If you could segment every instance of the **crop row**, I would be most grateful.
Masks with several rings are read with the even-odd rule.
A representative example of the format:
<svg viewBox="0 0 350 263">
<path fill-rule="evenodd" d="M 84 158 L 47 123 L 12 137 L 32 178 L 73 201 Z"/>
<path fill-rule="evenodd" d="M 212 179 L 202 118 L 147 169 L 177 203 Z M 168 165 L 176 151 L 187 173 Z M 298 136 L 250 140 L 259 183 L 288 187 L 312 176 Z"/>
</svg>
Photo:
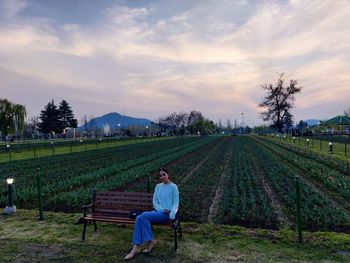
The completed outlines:
<svg viewBox="0 0 350 263">
<path fill-rule="evenodd" d="M 350 222 L 346 214 L 340 209 L 332 204 L 327 197 L 324 196 L 315 191 L 308 185 L 304 183 L 300 183 L 301 203 L 301 207 L 302 225 L 304 229 L 313 230 L 349 230 Z M 288 167 L 290 166 L 283 163 L 277 154 L 261 144 L 255 143 L 254 148 L 254 152 L 265 174 L 268 178 L 272 186 L 279 198 L 285 205 L 287 207 L 289 216 L 295 221 L 296 209 L 295 172 Z M 249 138 L 253 144 L 253 139 Z"/>
<path fill-rule="evenodd" d="M 179 185 L 184 178 L 204 160 L 206 156 L 210 155 L 211 152 L 215 150 L 215 149 L 224 139 L 223 137 L 219 137 L 219 138 L 208 143 L 187 154 L 176 160 L 165 165 L 169 169 L 171 181 Z M 160 181 L 156 170 L 155 172 L 151 174 L 149 178 L 144 178 L 143 182 L 137 182 L 127 186 L 124 190 L 128 191 L 145 192 L 147 189 L 148 179 L 150 179 L 149 183 L 150 185 L 150 189 L 153 190 Z"/>
<path fill-rule="evenodd" d="M 192 173 L 190 177 L 179 185 L 181 196 L 181 202 L 180 206 L 181 212 L 181 216 L 188 220 L 200 222 L 206 222 L 209 214 L 209 210 L 215 196 L 217 187 L 224 169 L 223 161 L 226 154 L 229 150 L 232 137 L 225 137 L 214 150 L 208 153 L 209 155 L 205 162 Z"/>
<path fill-rule="evenodd" d="M 148 162 L 133 166 L 125 170 L 115 170 L 109 171 L 105 174 L 106 171 L 97 171 L 95 175 L 95 179 L 93 183 L 79 187 L 73 191 L 67 189 L 67 191 L 61 192 L 48 198 L 47 202 L 48 206 L 60 209 L 62 207 L 66 207 L 68 203 L 73 209 L 79 207 L 82 203 L 86 203 L 91 199 L 92 189 L 107 190 L 121 190 L 128 184 L 153 172 L 163 165 L 180 157 L 192 151 L 211 140 L 212 139 L 204 139 L 199 143 L 189 145 L 180 149 L 175 149 L 171 152 L 161 154 L 156 158 Z"/>
<path fill-rule="evenodd" d="M 310 159 L 323 164 L 334 169 L 343 174 L 346 175 L 350 176 L 350 172 L 349 168 L 350 162 L 348 161 L 337 158 L 332 158 L 328 153 L 328 155 L 317 153 L 313 151 L 308 150 L 307 148 L 303 148 L 296 146 L 277 141 L 266 137 L 258 137 L 261 139 L 269 142 L 282 148 L 300 155 L 308 159 Z"/>
<path fill-rule="evenodd" d="M 47 181 L 43 188 L 43 192 L 46 200 L 46 204 L 50 207 L 68 208 L 73 205 L 73 209 L 80 205 L 82 201 L 87 201 L 91 195 L 91 189 L 95 188 L 98 189 L 110 190 L 121 186 L 125 183 L 134 180 L 143 173 L 147 173 L 154 163 L 158 164 L 169 158 L 175 158 L 204 144 L 213 139 L 207 138 L 201 140 L 189 141 L 185 144 L 179 140 L 178 146 L 163 150 L 158 149 L 150 145 L 154 152 L 144 154 L 136 158 L 127 158 L 122 161 L 113 164 L 87 173 L 67 178 L 58 177 L 51 181 Z M 33 207 L 33 201 L 36 197 L 36 186 L 32 183 L 23 183 L 20 187 L 17 183 L 16 201 L 21 207 Z"/>
<path fill-rule="evenodd" d="M 277 218 L 271 206 L 271 201 L 265 192 L 262 187 L 262 183 L 258 176 L 259 171 L 257 169 L 252 160 L 251 152 L 253 151 L 252 145 L 246 137 L 238 137 L 234 139 L 231 146 L 232 154 L 232 159 L 228 170 L 226 170 L 224 181 L 224 186 L 219 207 L 220 207 L 216 221 L 221 223 L 230 224 L 237 224 L 247 226 L 262 227 L 277 228 Z"/>
<path fill-rule="evenodd" d="M 68 189 L 71 191 L 79 187 L 90 186 L 88 185 L 94 184 L 95 181 L 103 179 L 109 175 L 123 171 L 131 168 L 134 166 L 140 165 L 158 158 L 164 154 L 168 154 L 178 150 L 186 147 L 187 145 L 183 146 L 180 146 L 157 152 L 131 160 L 124 160 L 121 162 L 117 162 L 108 167 L 104 167 L 100 169 L 82 175 L 76 176 L 69 178 L 62 178 L 58 177 L 53 180 L 46 183 L 43 187 L 43 192 L 46 193 L 46 198 L 66 190 Z M 21 201 L 26 202 L 30 201 L 35 199 L 36 195 L 36 184 L 27 184 L 17 190 L 18 200 L 21 204 Z"/>
<path fill-rule="evenodd" d="M 332 158 L 324 159 L 320 159 L 319 155 L 315 155 L 309 152 L 301 151 L 295 148 L 297 147 L 289 147 L 285 145 L 271 142 L 269 141 L 262 141 L 262 138 L 260 141 L 267 147 L 276 152 L 282 155 L 284 159 L 303 170 L 305 176 L 314 180 L 324 185 L 329 191 L 339 194 L 346 199 L 350 201 L 350 173 L 346 168 L 345 161 L 337 161 Z M 341 166 L 336 166 L 334 162 L 342 162 Z M 350 208 L 349 202 L 347 202 L 347 206 Z"/>
<path fill-rule="evenodd" d="M 71 177 L 93 171 L 100 168 L 107 167 L 116 162 L 120 162 L 140 157 L 151 153 L 155 151 L 159 151 L 178 146 L 183 144 L 192 143 L 198 140 L 197 138 L 187 138 L 185 139 L 172 139 L 168 141 L 156 141 L 143 144 L 138 144 L 126 145 L 117 147 L 101 149 L 91 151 L 48 157 L 4 163 L 0 164 L 0 181 L 8 177 L 14 177 L 18 184 L 23 179 L 25 184 L 30 184 L 34 183 L 39 167 L 42 173 L 43 183 L 57 179 L 71 178 Z"/>
<path fill-rule="evenodd" d="M 106 149 L 97 150 L 89 152 L 57 156 L 50 158 L 44 158 L 21 161 L 17 161 L 9 164 L 0 164 L 4 167 L 1 171 L 3 178 L 10 176 L 14 177 L 17 189 L 15 194 L 22 189 L 30 188 L 34 189 L 39 166 L 43 185 L 50 186 L 58 182 L 76 178 L 100 169 L 106 168 L 116 163 L 121 163 L 150 155 L 155 152 L 161 152 L 165 150 L 187 145 L 195 144 L 203 141 L 196 138 L 189 138 L 187 139 L 175 139 L 161 142 L 157 141 L 138 145 L 130 145 Z M 4 189 L 0 189 L 2 199 L 1 203 L 3 203 L 6 194 Z M 55 189 L 49 188 L 51 192 Z M 27 194 L 31 196 L 33 194 Z"/>
</svg>

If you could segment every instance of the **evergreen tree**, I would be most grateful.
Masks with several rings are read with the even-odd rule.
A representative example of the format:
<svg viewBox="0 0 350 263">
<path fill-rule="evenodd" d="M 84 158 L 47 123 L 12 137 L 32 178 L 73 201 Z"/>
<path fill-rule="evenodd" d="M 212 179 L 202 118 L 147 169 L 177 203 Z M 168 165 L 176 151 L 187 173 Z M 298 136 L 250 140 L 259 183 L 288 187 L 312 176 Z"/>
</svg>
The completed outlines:
<svg viewBox="0 0 350 263">
<path fill-rule="evenodd" d="M 62 100 L 59 106 L 58 112 L 59 111 L 58 119 L 61 126 L 61 130 L 65 129 L 66 128 L 77 128 L 78 124 L 77 118 L 76 120 L 74 117 L 74 115 L 72 110 L 68 103 L 64 100 Z"/>
<path fill-rule="evenodd" d="M 53 98 L 52 101 L 48 103 L 45 107 L 41 112 L 40 117 L 41 122 L 39 125 L 41 132 L 46 133 L 46 134 L 54 132 L 55 133 L 59 133 L 62 131 L 61 127 L 62 127 L 59 120 L 59 116 L 60 112 L 54 102 Z"/>
</svg>

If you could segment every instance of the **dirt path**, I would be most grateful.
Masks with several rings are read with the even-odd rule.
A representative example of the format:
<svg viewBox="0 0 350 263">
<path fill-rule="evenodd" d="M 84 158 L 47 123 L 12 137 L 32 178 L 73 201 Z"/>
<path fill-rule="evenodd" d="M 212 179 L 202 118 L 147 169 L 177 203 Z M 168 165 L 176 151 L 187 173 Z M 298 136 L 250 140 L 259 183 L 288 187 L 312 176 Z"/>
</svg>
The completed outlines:
<svg viewBox="0 0 350 263">
<path fill-rule="evenodd" d="M 216 148 L 218 148 L 223 141 L 222 141 L 218 143 L 212 148 L 210 153 L 199 163 L 193 168 L 179 181 L 178 185 L 180 185 L 184 183 L 189 180 L 194 173 L 206 162 L 211 155 L 215 153 Z"/>
<path fill-rule="evenodd" d="M 181 184 L 186 182 L 199 168 L 203 163 L 207 161 L 207 160 L 210 156 L 210 154 L 206 157 L 199 163 L 194 167 L 180 180 L 178 184 L 181 185 Z"/>
<path fill-rule="evenodd" d="M 217 215 L 219 206 L 219 203 L 222 197 L 224 186 L 225 188 L 225 178 L 231 174 L 230 164 L 232 160 L 233 151 L 230 148 L 229 150 L 225 155 L 225 162 L 223 165 L 223 169 L 219 183 L 215 193 L 215 196 L 209 209 L 208 220 L 209 223 L 214 223 L 214 221 Z"/>
</svg>

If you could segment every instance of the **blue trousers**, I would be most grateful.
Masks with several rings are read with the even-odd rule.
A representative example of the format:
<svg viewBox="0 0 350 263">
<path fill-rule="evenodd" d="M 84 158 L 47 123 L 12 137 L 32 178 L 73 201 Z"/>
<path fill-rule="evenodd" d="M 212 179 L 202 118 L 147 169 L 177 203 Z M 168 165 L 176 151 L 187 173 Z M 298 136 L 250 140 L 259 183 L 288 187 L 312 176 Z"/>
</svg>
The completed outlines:
<svg viewBox="0 0 350 263">
<path fill-rule="evenodd" d="M 169 221 L 170 221 L 169 216 L 169 214 L 166 214 L 162 212 L 152 211 L 147 211 L 136 217 L 133 234 L 132 243 L 134 245 L 139 245 L 145 242 L 147 242 L 153 240 L 153 235 L 151 225 L 151 223 L 165 223 Z"/>
</svg>

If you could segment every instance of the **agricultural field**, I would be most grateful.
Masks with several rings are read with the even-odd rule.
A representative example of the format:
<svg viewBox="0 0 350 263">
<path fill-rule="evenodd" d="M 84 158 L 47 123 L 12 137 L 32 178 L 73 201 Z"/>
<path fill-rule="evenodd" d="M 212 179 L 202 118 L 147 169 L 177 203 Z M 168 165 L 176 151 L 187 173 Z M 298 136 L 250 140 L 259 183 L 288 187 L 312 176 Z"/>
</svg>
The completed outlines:
<svg viewBox="0 0 350 263">
<path fill-rule="evenodd" d="M 186 137 L 115 146 L 52 156 L 0 163 L 0 181 L 10 176 L 15 177 L 15 204 L 20 208 L 33 209 L 37 207 L 37 196 L 36 179 L 39 175 L 43 183 L 44 205 L 46 211 L 77 212 L 82 204 L 90 203 L 93 189 L 127 191 L 143 191 L 152 190 L 158 182 L 157 169 L 162 166 L 168 167 L 171 172 L 171 180 L 178 185 L 180 192 L 180 215 L 183 221 L 202 223 L 209 223 L 271 229 L 296 228 L 296 203 L 295 176 L 299 176 L 301 195 L 301 213 L 302 229 L 312 231 L 334 231 L 350 233 L 350 180 L 349 161 L 317 153 L 267 137 L 249 136 L 208 136 L 206 137 Z M 0 189 L 0 206 L 6 206 L 6 189 Z"/>
</svg>

